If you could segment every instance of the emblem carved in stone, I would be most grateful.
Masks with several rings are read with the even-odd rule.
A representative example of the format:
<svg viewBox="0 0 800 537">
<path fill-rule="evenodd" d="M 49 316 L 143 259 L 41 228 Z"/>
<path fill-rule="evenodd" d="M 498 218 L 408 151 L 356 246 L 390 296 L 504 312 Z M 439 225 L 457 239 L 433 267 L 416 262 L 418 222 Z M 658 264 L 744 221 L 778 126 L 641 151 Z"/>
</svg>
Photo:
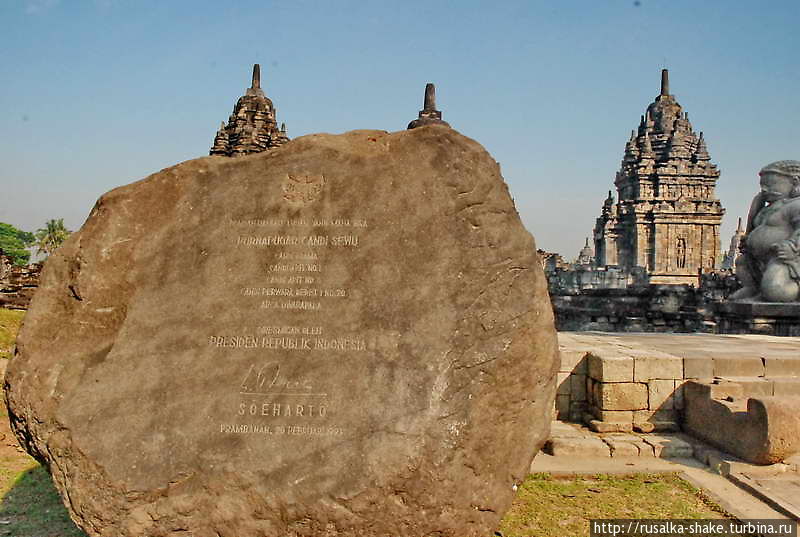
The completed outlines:
<svg viewBox="0 0 800 537">
<path fill-rule="evenodd" d="M 296 175 L 288 174 L 282 188 L 284 193 L 283 198 L 291 203 L 303 205 L 307 205 L 317 200 L 320 196 L 323 190 L 325 183 L 325 179 L 323 175 Z"/>
</svg>

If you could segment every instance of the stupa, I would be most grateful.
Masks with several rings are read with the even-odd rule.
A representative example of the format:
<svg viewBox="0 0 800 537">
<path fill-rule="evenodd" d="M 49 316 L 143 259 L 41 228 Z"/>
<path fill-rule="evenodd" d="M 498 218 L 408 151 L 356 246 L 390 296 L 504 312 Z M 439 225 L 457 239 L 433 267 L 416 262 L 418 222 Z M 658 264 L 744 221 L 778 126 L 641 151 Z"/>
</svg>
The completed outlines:
<svg viewBox="0 0 800 537">
<path fill-rule="evenodd" d="M 289 141 L 284 123 L 278 128 L 276 118 L 276 113 L 273 103 L 265 94 L 261 87 L 260 80 L 260 64 L 254 64 L 251 87 L 246 90 L 245 94 L 239 98 L 229 119 L 227 125 L 223 122 L 215 137 L 214 142 L 209 154 L 214 155 L 234 156 L 265 151 L 284 144 Z"/>
</svg>

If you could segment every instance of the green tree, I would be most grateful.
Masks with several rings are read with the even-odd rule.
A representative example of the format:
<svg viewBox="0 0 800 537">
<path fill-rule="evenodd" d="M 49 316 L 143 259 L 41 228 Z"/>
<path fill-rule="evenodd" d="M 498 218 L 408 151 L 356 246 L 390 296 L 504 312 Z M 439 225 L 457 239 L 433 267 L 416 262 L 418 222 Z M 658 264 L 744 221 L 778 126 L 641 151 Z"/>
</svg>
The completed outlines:
<svg viewBox="0 0 800 537">
<path fill-rule="evenodd" d="M 52 219 L 47 221 L 45 227 L 36 231 L 35 236 L 35 244 L 37 248 L 37 253 L 44 253 L 49 256 L 64 242 L 71 232 L 67 230 L 63 223 L 63 219 Z"/>
<path fill-rule="evenodd" d="M 20 230 L 9 224 L 0 222 L 0 249 L 13 260 L 16 265 L 25 265 L 29 262 L 30 256 L 30 252 L 25 248 L 33 245 L 35 239 L 33 234 Z"/>
</svg>

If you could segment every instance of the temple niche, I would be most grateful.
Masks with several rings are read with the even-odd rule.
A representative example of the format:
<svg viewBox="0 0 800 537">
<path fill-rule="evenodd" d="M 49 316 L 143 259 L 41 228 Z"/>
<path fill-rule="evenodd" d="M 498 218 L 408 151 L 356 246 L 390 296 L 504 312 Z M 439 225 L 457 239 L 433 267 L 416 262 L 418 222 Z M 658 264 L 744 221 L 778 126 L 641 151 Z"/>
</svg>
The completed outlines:
<svg viewBox="0 0 800 537">
<path fill-rule="evenodd" d="M 711 161 L 702 132 L 695 133 L 686 113 L 669 92 L 668 70 L 662 71 L 661 91 L 642 117 L 638 129 L 633 131 L 625 147 L 624 156 L 615 180 L 617 203 L 610 190 L 594 229 L 596 267 L 617 266 L 627 272 L 639 267 L 648 273 L 650 284 L 698 284 L 698 273 L 717 268 L 721 252 L 719 230 L 724 210 L 715 194 L 715 188 L 720 172 Z"/>
<path fill-rule="evenodd" d="M 214 155 L 235 156 L 265 151 L 282 145 L 289 141 L 284 123 L 278 128 L 276 118 L 276 113 L 273 103 L 264 93 L 260 85 L 260 64 L 254 64 L 251 87 L 246 90 L 245 95 L 239 98 L 229 119 L 227 125 L 223 122 L 215 137 L 212 147 L 209 154 Z"/>
</svg>

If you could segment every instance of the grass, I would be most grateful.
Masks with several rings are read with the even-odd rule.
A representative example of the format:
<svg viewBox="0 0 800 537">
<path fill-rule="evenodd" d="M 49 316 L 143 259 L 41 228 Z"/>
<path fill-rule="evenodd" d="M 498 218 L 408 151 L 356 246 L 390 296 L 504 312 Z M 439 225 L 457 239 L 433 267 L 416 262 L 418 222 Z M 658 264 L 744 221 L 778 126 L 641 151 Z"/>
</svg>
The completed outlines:
<svg viewBox="0 0 800 537">
<path fill-rule="evenodd" d="M 715 519 L 730 518 L 722 509 L 707 498 L 701 491 L 674 474 L 649 475 L 645 474 L 624 477 L 603 475 L 566 479 L 551 478 L 548 474 L 531 475 L 519 489 L 514 503 L 503 519 L 499 531 L 503 537 L 557 537 L 589 535 L 589 519 L 617 519 L 621 518 L 652 519 Z"/>
<path fill-rule="evenodd" d="M 0 535 L 19 537 L 87 537 L 84 533 L 72 522 L 55 489 L 48 473 L 43 467 L 37 465 L 21 473 L 15 480 L 11 489 L 2 499 L 0 506 Z"/>
<path fill-rule="evenodd" d="M 10 358 L 15 343 L 16 337 L 24 315 L 25 311 L 11 310 L 0 307 L 0 359 L 6 359 Z"/>
<path fill-rule="evenodd" d="M 588 535 L 589 519 L 637 518 L 666 519 L 728 518 L 726 514 L 704 496 L 702 492 L 673 474 L 618 477 L 602 475 L 570 479 L 555 479 L 546 474 L 531 475 L 520 488 L 512 508 L 503 519 L 498 532 L 504 537 L 575 537 Z M 2 484 L 6 490 L 11 489 L 0 501 L 0 536 L 29 537 L 87 537 L 70 520 L 46 471 L 34 463 L 33 467 L 20 473 L 11 487 Z"/>
</svg>

